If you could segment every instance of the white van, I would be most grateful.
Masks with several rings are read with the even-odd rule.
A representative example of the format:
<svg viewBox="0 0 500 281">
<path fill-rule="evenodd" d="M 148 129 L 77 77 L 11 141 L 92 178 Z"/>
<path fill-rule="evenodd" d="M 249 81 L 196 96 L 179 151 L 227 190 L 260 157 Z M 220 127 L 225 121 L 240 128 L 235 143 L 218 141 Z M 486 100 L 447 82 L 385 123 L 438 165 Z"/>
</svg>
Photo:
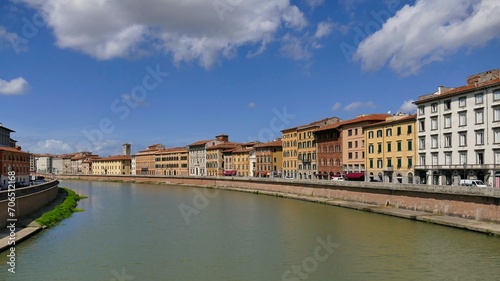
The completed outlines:
<svg viewBox="0 0 500 281">
<path fill-rule="evenodd" d="M 479 180 L 460 180 L 460 186 L 466 186 L 483 187 L 487 187 L 487 186 L 483 181 Z"/>
</svg>

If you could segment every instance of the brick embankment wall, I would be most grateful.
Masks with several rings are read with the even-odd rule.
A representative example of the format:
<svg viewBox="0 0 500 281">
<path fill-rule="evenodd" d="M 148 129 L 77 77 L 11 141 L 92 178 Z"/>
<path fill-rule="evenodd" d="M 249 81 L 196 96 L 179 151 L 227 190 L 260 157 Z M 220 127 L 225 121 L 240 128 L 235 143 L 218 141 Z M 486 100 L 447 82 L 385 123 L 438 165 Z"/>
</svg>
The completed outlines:
<svg viewBox="0 0 500 281">
<path fill-rule="evenodd" d="M 23 190 L 19 190 L 16 192 L 15 203 L 14 209 L 15 209 L 15 218 L 19 220 L 38 210 L 44 206 L 50 203 L 57 197 L 58 191 L 58 182 L 57 181 L 53 182 L 49 182 L 43 185 L 39 185 L 28 188 L 23 188 Z M 10 218 L 8 210 L 9 206 L 9 199 L 4 199 L 0 201 L 0 228 L 6 227 L 7 223 L 7 219 Z M 31 193 L 27 192 L 29 188 L 36 189 L 35 192 Z M 2 192 L 8 192 L 7 190 Z M 17 192 L 19 195 L 18 197 Z"/>
<path fill-rule="evenodd" d="M 381 206 L 388 206 L 405 209 L 477 220 L 500 223 L 500 189 L 444 186 L 375 183 L 357 182 L 302 181 L 293 181 L 281 179 L 239 178 L 219 177 L 221 178 L 201 177 L 162 177 L 140 176 L 78 176 L 78 179 L 102 181 L 144 182 L 170 184 L 181 184 L 197 186 L 207 186 L 225 188 L 235 188 L 314 197 L 363 203 Z M 75 178 L 75 176 L 59 176 L 63 178 Z"/>
</svg>

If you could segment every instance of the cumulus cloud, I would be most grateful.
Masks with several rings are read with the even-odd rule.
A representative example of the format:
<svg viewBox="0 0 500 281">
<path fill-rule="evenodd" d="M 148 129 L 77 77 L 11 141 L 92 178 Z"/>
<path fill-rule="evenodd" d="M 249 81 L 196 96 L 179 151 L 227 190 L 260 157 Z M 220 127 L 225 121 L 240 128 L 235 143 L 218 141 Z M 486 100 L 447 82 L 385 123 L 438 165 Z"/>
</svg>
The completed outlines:
<svg viewBox="0 0 500 281">
<path fill-rule="evenodd" d="M 24 78 L 20 77 L 7 81 L 0 79 L 0 95 L 20 95 L 26 93 L 29 88 L 29 84 Z"/>
<path fill-rule="evenodd" d="M 489 41 L 500 37 L 500 2 L 496 0 L 449 0 L 445 1 L 425 0 L 417 0 L 413 6 L 407 4 L 391 18 L 386 21 L 382 28 L 361 42 L 353 58 L 361 61 L 363 70 L 376 70 L 388 63 L 391 68 L 402 75 L 410 75 L 419 71 L 423 66 L 432 62 L 444 60 L 447 55 L 456 50 L 464 47 L 470 49 L 480 47 Z"/>
<path fill-rule="evenodd" d="M 309 24 L 302 12 L 288 1 L 280 0 L 219 1 L 194 0 L 186 1 L 168 0 L 160 1 L 154 0 L 132 1 L 112 0 L 64 1 L 64 4 L 56 5 L 56 1 L 34 0 L 21 0 L 44 14 L 48 26 L 53 29 L 57 46 L 78 50 L 101 60 L 134 56 L 155 52 L 162 52 L 172 55 L 175 63 L 196 61 L 206 68 L 213 66 L 221 57 L 232 58 L 240 46 L 255 46 L 259 50 L 253 53 L 258 54 L 276 35 L 279 30 L 299 31 Z"/>
<path fill-rule="evenodd" d="M 322 38 L 329 35 L 333 30 L 334 25 L 333 24 L 333 23 L 327 21 L 323 21 L 318 24 L 317 29 L 315 35 L 316 38 Z"/>
<path fill-rule="evenodd" d="M 369 101 L 367 102 L 354 102 L 344 107 L 344 110 L 349 111 L 354 111 L 361 108 L 374 108 L 376 107 L 373 102 Z"/>
<path fill-rule="evenodd" d="M 315 8 L 324 4 L 324 0 L 306 0 L 306 2 L 311 8 Z"/>
<path fill-rule="evenodd" d="M 72 146 L 69 144 L 61 140 L 50 139 L 44 140 L 43 140 L 36 142 L 36 144 L 31 147 L 30 146 L 30 151 L 32 151 L 36 153 L 41 153 L 62 154 L 74 152 L 75 152 Z"/>
<path fill-rule="evenodd" d="M 404 101 L 404 103 L 399 107 L 398 112 L 405 113 L 407 113 L 412 114 L 416 112 L 417 108 L 417 107 L 414 103 L 413 105 L 414 100 L 406 100 L 408 101 Z"/>
</svg>

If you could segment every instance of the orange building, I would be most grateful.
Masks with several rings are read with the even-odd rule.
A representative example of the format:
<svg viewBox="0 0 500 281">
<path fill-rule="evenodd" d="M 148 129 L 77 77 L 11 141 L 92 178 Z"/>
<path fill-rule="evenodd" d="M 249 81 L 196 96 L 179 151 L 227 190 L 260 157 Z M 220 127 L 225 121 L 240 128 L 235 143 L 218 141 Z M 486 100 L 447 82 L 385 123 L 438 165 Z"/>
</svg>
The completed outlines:
<svg viewBox="0 0 500 281">
<path fill-rule="evenodd" d="M 283 161 L 283 152 L 282 141 L 280 138 L 276 140 L 269 142 L 257 144 L 254 146 L 256 153 L 256 168 L 254 176 L 261 177 L 281 177 L 282 175 L 283 169 L 282 165 Z"/>
</svg>

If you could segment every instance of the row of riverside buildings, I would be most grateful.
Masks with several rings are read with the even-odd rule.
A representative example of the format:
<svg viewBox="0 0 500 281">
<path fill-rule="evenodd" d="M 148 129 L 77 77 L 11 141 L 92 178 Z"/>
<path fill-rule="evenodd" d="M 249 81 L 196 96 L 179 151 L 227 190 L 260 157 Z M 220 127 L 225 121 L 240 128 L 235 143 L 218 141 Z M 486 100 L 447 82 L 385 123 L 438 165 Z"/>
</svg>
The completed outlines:
<svg viewBox="0 0 500 281">
<path fill-rule="evenodd" d="M 493 187 L 500 187 L 500 68 L 467 77 L 466 85 L 457 88 L 439 87 L 436 92 L 418 97 L 415 114 L 363 114 L 347 121 L 332 117 L 282 130 L 282 137 L 266 143 L 256 142 L 239 143 L 229 141 L 228 135 L 218 135 L 213 139 L 197 141 L 184 147 L 167 148 L 161 144 L 151 145 L 131 156 L 131 144 L 124 144 L 122 156 L 100 157 L 89 152 L 82 152 L 64 155 L 26 154 L 30 160 L 29 171 L 44 173 L 111 175 L 189 176 L 280 177 L 307 180 L 326 180 L 342 175 L 348 180 L 356 180 L 439 185 L 458 185 L 461 179 L 478 179 Z M 9 138 L 11 151 L 15 150 Z M 7 163 L 3 161 L 4 172 Z"/>
</svg>

